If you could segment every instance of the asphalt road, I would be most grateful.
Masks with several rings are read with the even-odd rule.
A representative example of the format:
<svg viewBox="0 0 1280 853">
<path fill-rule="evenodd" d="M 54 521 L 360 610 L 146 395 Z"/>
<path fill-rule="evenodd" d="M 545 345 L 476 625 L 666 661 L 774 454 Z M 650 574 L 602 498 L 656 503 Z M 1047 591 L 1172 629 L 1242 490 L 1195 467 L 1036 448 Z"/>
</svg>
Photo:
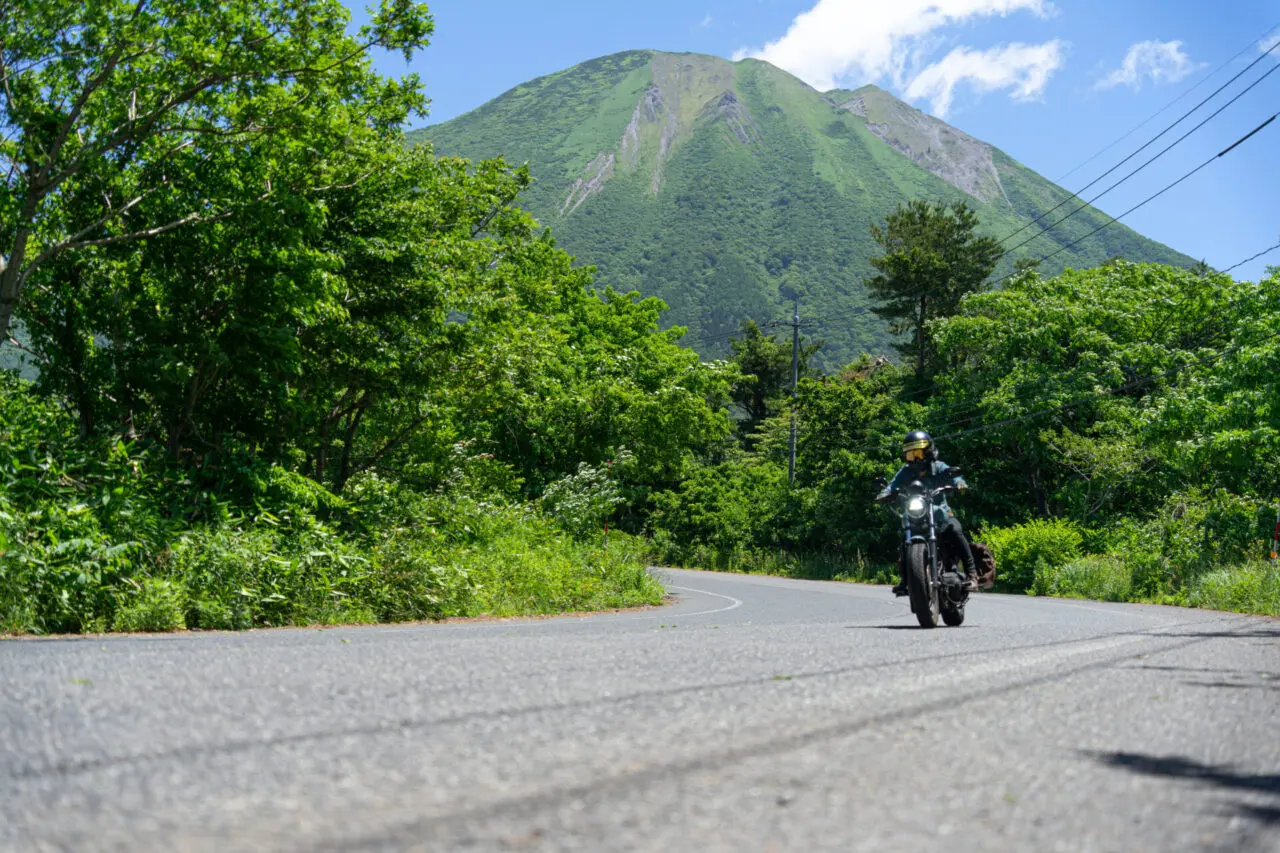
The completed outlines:
<svg viewBox="0 0 1280 853">
<path fill-rule="evenodd" d="M 678 604 L 651 611 L 555 620 L 0 642 L 0 850 L 64 850 L 781 851 L 1280 851 L 1280 622 L 1212 612 L 984 595 L 973 600 L 965 627 L 924 631 L 885 588 L 669 571 Z"/>
</svg>

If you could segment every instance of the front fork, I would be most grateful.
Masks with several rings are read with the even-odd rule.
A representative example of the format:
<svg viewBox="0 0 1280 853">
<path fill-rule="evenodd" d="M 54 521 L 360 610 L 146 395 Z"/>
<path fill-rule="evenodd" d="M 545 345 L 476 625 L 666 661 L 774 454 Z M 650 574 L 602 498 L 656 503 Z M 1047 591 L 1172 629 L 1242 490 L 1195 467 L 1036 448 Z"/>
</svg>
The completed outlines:
<svg viewBox="0 0 1280 853">
<path fill-rule="evenodd" d="M 939 594 L 940 576 L 937 554 L 937 541 L 933 509 L 931 505 L 928 509 L 929 521 L 927 547 L 926 552 L 928 560 L 928 574 L 931 597 Z"/>
<path fill-rule="evenodd" d="M 928 537 L 926 541 L 926 555 L 928 562 L 928 573 L 929 591 L 931 595 L 939 588 L 941 581 L 937 553 L 936 529 L 931 506 L 928 512 L 929 520 Z M 906 552 L 912 541 L 912 534 L 910 520 L 904 513 L 904 540 L 900 548 L 899 566 L 900 580 L 904 585 L 907 581 L 906 572 Z"/>
</svg>

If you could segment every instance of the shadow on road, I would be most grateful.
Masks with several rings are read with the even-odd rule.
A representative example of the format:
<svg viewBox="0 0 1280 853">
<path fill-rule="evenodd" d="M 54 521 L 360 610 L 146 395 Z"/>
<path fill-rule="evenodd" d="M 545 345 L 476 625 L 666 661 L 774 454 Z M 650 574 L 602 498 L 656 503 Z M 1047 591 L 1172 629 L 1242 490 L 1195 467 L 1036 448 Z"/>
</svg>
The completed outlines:
<svg viewBox="0 0 1280 853">
<path fill-rule="evenodd" d="M 1166 631 L 1150 632 L 1150 636 L 1171 637 L 1232 638 L 1237 639 L 1259 638 L 1280 640 L 1280 623 L 1274 627 L 1264 627 L 1237 630 L 1213 631 L 1176 632 Z"/>
<path fill-rule="evenodd" d="M 1174 666 L 1143 664 L 1128 669 L 1180 674 L 1186 676 L 1179 683 L 1188 686 L 1210 688 L 1252 689 L 1273 691 L 1280 690 L 1280 672 L 1265 670 L 1247 670 L 1228 668 Z"/>
<path fill-rule="evenodd" d="M 1250 670 L 1210 667 L 1193 667 L 1147 664 L 1130 667 L 1134 669 L 1193 674 L 1234 675 L 1280 680 L 1280 671 Z"/>
<path fill-rule="evenodd" d="M 1250 683 L 1242 681 L 1231 682 L 1227 681 L 1197 681 L 1183 680 L 1182 684 L 1188 686 L 1210 688 L 1226 688 L 1247 689 L 1266 690 L 1273 691 L 1280 690 L 1280 683 L 1270 682 L 1258 682 Z"/>
<path fill-rule="evenodd" d="M 1237 771 L 1229 766 L 1205 764 L 1186 757 L 1174 756 L 1161 757 L 1125 752 L 1099 752 L 1087 751 L 1083 754 L 1106 765 L 1138 774 L 1188 780 L 1216 788 L 1262 795 L 1278 799 L 1268 803 L 1240 803 L 1233 805 L 1241 814 L 1267 826 L 1280 825 L 1280 774 L 1253 774 Z"/>
</svg>

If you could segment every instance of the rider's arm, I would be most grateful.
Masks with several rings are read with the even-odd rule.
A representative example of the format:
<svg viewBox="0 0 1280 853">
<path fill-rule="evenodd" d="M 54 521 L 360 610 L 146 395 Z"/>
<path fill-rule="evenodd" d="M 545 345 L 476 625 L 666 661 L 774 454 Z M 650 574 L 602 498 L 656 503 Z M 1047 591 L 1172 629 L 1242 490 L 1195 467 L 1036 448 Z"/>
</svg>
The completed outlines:
<svg viewBox="0 0 1280 853">
<path fill-rule="evenodd" d="M 880 492 L 875 499 L 877 502 L 886 500 L 894 494 L 901 485 L 900 481 L 903 477 L 903 472 L 907 469 L 904 465 L 894 476 L 892 480 Z"/>
<path fill-rule="evenodd" d="M 957 490 L 966 490 L 968 486 L 962 475 L 956 474 L 950 477 L 952 483 Z M 947 463 L 939 462 L 939 474 L 945 474 L 951 470 Z"/>
</svg>

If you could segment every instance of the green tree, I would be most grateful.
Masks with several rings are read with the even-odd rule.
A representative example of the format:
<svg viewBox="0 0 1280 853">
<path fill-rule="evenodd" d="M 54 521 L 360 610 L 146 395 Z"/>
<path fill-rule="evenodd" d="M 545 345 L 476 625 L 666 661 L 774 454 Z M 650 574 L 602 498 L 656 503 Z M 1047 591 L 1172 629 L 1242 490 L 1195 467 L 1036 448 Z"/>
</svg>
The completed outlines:
<svg viewBox="0 0 1280 853">
<path fill-rule="evenodd" d="M 980 460 L 983 485 L 970 500 L 998 519 L 1064 515 L 1090 525 L 1118 513 L 1141 515 L 1154 510 L 1171 493 L 1192 487 L 1264 494 L 1278 487 L 1277 473 L 1258 461 L 1280 452 L 1280 423 L 1269 400 L 1278 398 L 1275 364 L 1280 345 L 1274 333 L 1280 320 L 1280 285 L 1273 276 L 1257 284 L 1235 282 L 1228 276 L 1120 260 L 1088 271 L 1069 271 L 1055 278 L 1022 277 L 1000 291 L 969 296 L 956 314 L 934 326 L 939 353 L 956 365 L 937 376 L 938 393 L 930 399 L 930 425 L 935 433 L 961 432 L 952 443 L 964 457 Z"/>
<path fill-rule="evenodd" d="M 873 225 L 870 232 L 884 254 L 869 260 L 880 273 L 866 283 L 878 305 L 872 310 L 881 317 L 891 320 L 894 332 L 912 331 L 912 341 L 897 346 L 901 354 L 915 360 L 917 376 L 926 377 L 932 368 L 933 351 L 928 325 L 932 320 L 952 314 L 965 294 L 981 290 L 1001 255 L 999 243 L 992 238 L 975 236 L 978 216 L 965 202 L 945 204 L 912 200 L 888 216 L 884 226 Z"/>
<path fill-rule="evenodd" d="M 741 337 L 730 338 L 730 344 L 734 354 L 733 360 L 743 377 L 732 387 L 732 400 L 749 414 L 745 432 L 750 435 L 766 418 L 778 411 L 777 399 L 790 390 L 792 375 L 792 347 L 790 342 L 780 342 L 775 335 L 765 335 L 753 319 L 742 322 Z M 798 371 L 801 378 L 810 375 L 810 358 L 822 348 L 822 342 L 806 342 L 802 336 L 798 356 Z"/>
<path fill-rule="evenodd" d="M 392 463 L 410 464 L 400 449 L 411 442 L 419 459 L 443 460 L 458 435 L 438 433 L 456 403 L 475 394 L 470 369 L 479 354 L 507 337 L 543 305 L 554 271 L 533 219 L 513 206 L 516 195 L 530 184 L 527 170 L 509 168 L 499 159 L 474 165 L 455 158 L 436 159 L 428 148 L 402 149 L 393 148 L 370 179 L 326 195 L 327 224 L 322 239 L 325 249 L 343 263 L 335 277 L 342 292 L 339 309 L 305 328 L 300 339 L 307 367 L 299 387 L 304 407 L 301 440 L 312 476 L 340 491 L 354 473 Z"/>
<path fill-rule="evenodd" d="M 732 434 L 727 411 L 729 389 L 738 377 L 736 366 L 722 362 L 702 363 L 697 354 L 678 344 L 683 329 L 659 330 L 659 321 L 666 304 L 655 298 L 593 290 L 589 269 L 571 266 L 572 257 L 548 243 L 544 278 L 557 288 L 542 311 L 531 311 L 522 322 L 510 324 L 503 336 L 476 350 L 461 368 L 468 375 L 470 392 L 457 396 L 459 430 L 486 439 L 498 458 L 514 466 L 534 490 L 576 471 L 580 462 L 599 467 L 623 447 L 635 454 L 625 473 L 633 506 L 642 506 L 650 490 L 678 483 L 699 455 L 707 453 Z"/>
<path fill-rule="evenodd" d="M 5 136 L 0 146 L 6 177 L 0 184 L 0 248 L 5 256 L 0 278 L 0 338 L 4 337 L 32 274 L 63 253 L 154 237 L 188 224 L 221 220 L 246 203 L 326 185 L 328 167 L 349 148 L 399 127 L 405 116 L 426 106 L 415 77 L 393 82 L 374 74 L 368 52 L 375 47 L 410 53 L 425 44 L 433 26 L 425 5 L 405 0 L 385 0 L 357 36 L 348 34 L 349 13 L 338 0 L 234 0 L 213 5 L 186 0 L 21 0 L 0 14 L 6 35 L 0 48 Z"/>
</svg>

